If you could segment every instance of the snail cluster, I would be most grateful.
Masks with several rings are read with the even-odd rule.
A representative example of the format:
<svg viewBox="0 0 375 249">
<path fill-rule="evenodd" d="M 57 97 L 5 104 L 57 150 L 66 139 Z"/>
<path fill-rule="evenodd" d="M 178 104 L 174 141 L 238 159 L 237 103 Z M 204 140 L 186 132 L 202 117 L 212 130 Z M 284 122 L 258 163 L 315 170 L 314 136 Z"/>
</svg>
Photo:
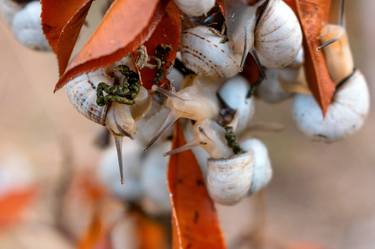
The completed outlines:
<svg viewBox="0 0 375 249">
<path fill-rule="evenodd" d="M 124 179 L 123 167 L 127 168 L 125 186 L 114 182 L 112 174 L 108 174 L 108 167 L 112 168 L 115 162 L 106 164 L 103 179 L 116 195 L 129 200 L 146 198 L 151 200 L 164 210 L 168 197 L 165 185 L 166 166 L 171 155 L 188 150 L 193 152 L 204 176 L 209 194 L 216 203 L 231 205 L 264 188 L 272 178 L 272 168 L 267 148 L 260 140 L 253 137 L 252 123 L 257 98 L 274 104 L 293 97 L 293 115 L 298 128 L 308 136 L 330 142 L 339 140 L 357 131 L 363 124 L 369 110 L 369 95 L 366 80 L 359 70 L 355 69 L 344 25 L 328 24 L 321 32 L 321 47 L 326 59 L 330 75 L 337 86 L 333 101 L 324 115 L 308 87 L 304 75 L 304 52 L 302 42 L 303 35 L 298 19 L 291 8 L 283 0 L 270 0 L 254 1 L 236 0 L 224 1 L 224 14 L 214 0 L 174 0 L 182 15 L 182 24 L 181 42 L 175 63 L 165 72 L 170 83 L 168 87 L 160 86 L 157 79 L 151 89 L 146 89 L 142 84 L 138 68 L 148 67 L 160 69 L 161 59 L 148 57 L 147 48 L 140 46 L 141 56 L 132 53 L 110 66 L 80 75 L 67 83 L 66 92 L 73 106 L 87 118 L 106 127 L 115 139 L 122 183 Z M 248 57 L 253 57 L 260 69 L 262 78 L 255 85 L 242 74 Z M 181 147 L 171 149 L 172 126 L 177 122 L 182 126 L 187 143 Z M 131 138 L 122 152 L 122 137 Z M 159 44 L 167 49 L 168 44 Z"/>
<path fill-rule="evenodd" d="M 39 0 L 0 0 L 0 15 L 7 23 L 10 27 L 15 37 L 19 43 L 26 47 L 30 48 L 34 50 L 43 51 L 50 51 L 50 47 L 43 33 L 42 28 L 40 16 L 41 14 L 41 5 Z"/>
</svg>

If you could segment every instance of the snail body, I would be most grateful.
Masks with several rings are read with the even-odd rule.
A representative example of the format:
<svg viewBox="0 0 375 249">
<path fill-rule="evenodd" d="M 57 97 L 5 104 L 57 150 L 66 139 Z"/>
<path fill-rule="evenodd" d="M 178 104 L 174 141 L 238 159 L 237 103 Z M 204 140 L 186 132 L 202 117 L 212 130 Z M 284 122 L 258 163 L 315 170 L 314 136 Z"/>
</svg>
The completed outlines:
<svg viewBox="0 0 375 249">
<path fill-rule="evenodd" d="M 215 5 L 215 0 L 174 0 L 175 3 L 181 11 L 185 14 L 189 16 L 199 16 L 207 14 Z"/>
<path fill-rule="evenodd" d="M 352 134 L 359 130 L 363 125 L 368 114 L 370 105 L 369 92 L 366 80 L 360 71 L 356 70 L 337 90 L 333 101 L 329 107 L 328 111 L 324 117 L 319 106 L 313 97 L 314 96 L 300 94 L 296 95 L 293 105 L 293 115 L 299 129 L 305 134 L 314 138 L 328 142 L 339 140 Z"/>
<path fill-rule="evenodd" d="M 261 64 L 268 68 L 282 68 L 287 66 L 293 62 L 302 46 L 302 31 L 298 19 L 290 7 L 282 0 L 270 0 L 257 25 L 255 31 L 255 47 Z"/>
<path fill-rule="evenodd" d="M 41 5 L 39 1 L 34 1 L 29 3 L 21 10 L 16 13 L 13 18 L 12 23 L 12 30 L 15 35 L 16 39 L 22 44 L 27 47 L 35 50 L 44 51 L 50 51 L 50 48 L 48 42 L 43 33 L 42 29 L 40 16 L 41 14 Z"/>
<path fill-rule="evenodd" d="M 181 52 L 182 60 L 185 66 L 197 74 L 210 77 L 223 78 L 229 78 L 238 73 L 241 69 L 240 67 L 242 54 L 235 54 L 229 41 L 225 41 L 225 37 L 215 32 L 211 28 L 204 26 L 199 26 L 187 29 L 182 33 L 181 48 Z"/>
</svg>

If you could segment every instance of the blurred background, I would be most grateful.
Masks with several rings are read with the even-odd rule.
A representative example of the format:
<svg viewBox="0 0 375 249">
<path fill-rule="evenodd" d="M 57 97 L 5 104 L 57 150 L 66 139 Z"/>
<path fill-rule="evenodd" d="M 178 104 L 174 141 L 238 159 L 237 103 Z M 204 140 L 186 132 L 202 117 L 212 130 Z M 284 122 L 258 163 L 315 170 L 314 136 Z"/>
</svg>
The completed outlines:
<svg viewBox="0 0 375 249">
<path fill-rule="evenodd" d="M 264 194 L 266 206 L 254 213 L 254 204 L 259 198 L 244 201 L 239 205 L 232 207 L 218 207 L 223 229 L 228 242 L 240 235 L 249 233 L 255 222 L 265 215 L 266 219 L 266 235 L 276 241 L 310 241 L 320 245 L 324 248 L 341 249 L 371 249 L 375 247 L 375 164 L 374 146 L 371 139 L 375 137 L 375 117 L 371 113 L 365 127 L 356 135 L 338 143 L 326 144 L 311 141 L 297 131 L 292 119 L 290 100 L 278 105 L 263 104 L 260 100 L 257 104 L 256 116 L 258 120 L 282 123 L 286 128 L 283 132 L 270 134 L 261 137 L 268 146 L 274 169 L 274 179 Z M 102 153 L 93 143 L 95 137 L 102 130 L 98 126 L 79 115 L 69 103 L 63 90 L 53 94 L 53 88 L 58 76 L 56 59 L 52 53 L 40 53 L 24 48 L 15 41 L 7 26 L 0 22 L 0 167 L 11 167 L 11 165 L 21 165 L 31 172 L 27 173 L 23 170 L 14 173 L 18 181 L 31 181 L 36 183 L 39 189 L 36 197 L 24 214 L 22 223 L 5 230 L 0 230 L 0 249 L 39 248 L 59 248 L 63 249 L 73 248 L 71 244 L 61 232 L 53 228 L 54 216 L 53 210 L 59 203 L 57 192 L 58 184 L 66 168 L 66 154 L 70 155 L 74 173 L 83 170 L 94 172 Z M 367 77 L 372 96 L 375 96 L 372 84 L 375 80 L 375 51 L 374 46 L 375 34 L 374 23 L 375 2 L 370 0 L 347 1 L 347 25 L 356 64 Z M 101 11 L 97 8 L 90 13 L 89 26 L 84 28 L 82 38 L 91 31 Z M 5 185 L 0 183 L 0 193 Z"/>
</svg>

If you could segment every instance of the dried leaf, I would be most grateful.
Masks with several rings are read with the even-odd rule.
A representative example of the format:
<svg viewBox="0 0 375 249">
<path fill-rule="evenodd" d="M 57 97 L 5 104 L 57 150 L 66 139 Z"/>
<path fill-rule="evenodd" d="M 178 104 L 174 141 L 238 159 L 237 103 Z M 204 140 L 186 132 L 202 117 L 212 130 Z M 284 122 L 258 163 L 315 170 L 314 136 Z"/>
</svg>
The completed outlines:
<svg viewBox="0 0 375 249">
<path fill-rule="evenodd" d="M 136 226 L 136 232 L 139 244 L 138 249 L 155 249 L 168 248 L 166 239 L 168 238 L 166 231 L 162 224 L 160 224 L 143 215 L 139 213 L 134 214 Z"/>
<path fill-rule="evenodd" d="M 78 244 L 78 249 L 112 249 L 109 237 L 109 232 L 105 227 L 103 223 L 102 219 L 100 215 L 100 212 L 96 212 L 94 215 L 91 223 L 87 230 Z"/>
<path fill-rule="evenodd" d="M 144 44 L 146 48 L 149 56 L 155 56 L 155 50 L 158 45 L 168 45 L 171 49 L 168 53 L 166 59 L 165 57 L 165 62 L 162 66 L 162 70 L 163 74 L 158 82 L 154 82 L 157 76 L 157 69 L 151 69 L 146 67 L 140 70 L 141 77 L 143 85 L 148 89 L 152 88 L 153 83 L 157 83 L 163 86 L 168 82 L 166 78 L 166 73 L 169 68 L 173 63 L 176 57 L 176 54 L 179 48 L 180 41 L 181 25 L 180 13 L 178 9 L 174 3 L 170 1 L 170 4 L 168 4 L 166 13 L 157 27 L 150 39 Z"/>
<path fill-rule="evenodd" d="M 18 222 L 21 217 L 22 213 L 30 204 L 36 195 L 37 191 L 35 187 L 33 187 L 26 190 L 9 193 L 8 195 L 0 197 L 0 229 Z"/>
<path fill-rule="evenodd" d="M 220 228 L 216 210 L 213 202 L 210 198 L 206 189 L 204 180 L 197 162 L 191 150 L 171 156 L 168 174 L 168 180 L 169 190 L 171 194 L 173 232 L 173 249 L 187 248 L 204 249 L 210 248 L 221 249 L 226 248 Z M 185 141 L 182 129 L 178 124 L 174 140 L 174 148 L 184 145 Z"/>
<path fill-rule="evenodd" d="M 42 13 L 41 15 L 43 30 L 51 46 L 57 57 L 59 66 L 59 70 L 60 76 L 65 71 L 75 44 L 92 2 L 92 0 L 66 0 L 62 1 L 50 0 L 41 0 L 42 8 Z"/>
<path fill-rule="evenodd" d="M 305 66 L 306 79 L 308 80 L 309 87 L 320 106 L 324 114 L 327 112 L 328 108 L 332 101 L 335 90 L 335 85 L 330 76 L 329 73 L 324 55 L 323 50 L 318 50 L 320 43 L 320 33 L 323 26 L 327 23 L 329 16 L 331 0 L 294 0 L 297 12 L 302 28 L 304 36 Z"/>
<path fill-rule="evenodd" d="M 167 0 L 162 1 L 156 0 L 116 0 L 109 10 L 96 31 L 78 54 L 69 65 L 65 73 L 63 74 L 55 87 L 55 91 L 61 88 L 70 79 L 82 73 L 94 70 L 111 64 L 119 60 L 129 53 L 135 50 L 149 38 L 160 21 L 165 11 Z"/>
</svg>

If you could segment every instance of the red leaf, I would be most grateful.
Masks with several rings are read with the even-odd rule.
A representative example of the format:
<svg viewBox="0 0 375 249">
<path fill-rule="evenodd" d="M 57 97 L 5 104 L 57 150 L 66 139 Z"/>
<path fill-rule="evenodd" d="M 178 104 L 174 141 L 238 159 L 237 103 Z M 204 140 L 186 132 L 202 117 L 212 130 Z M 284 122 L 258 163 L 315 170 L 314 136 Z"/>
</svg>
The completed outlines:
<svg viewBox="0 0 375 249">
<path fill-rule="evenodd" d="M 134 215 L 136 226 L 137 237 L 139 245 L 137 249 L 156 249 L 167 248 L 168 243 L 166 240 L 168 237 L 164 228 L 163 225 L 147 217 L 140 213 L 135 213 Z"/>
<path fill-rule="evenodd" d="M 241 74 L 248 80 L 251 85 L 255 85 L 259 83 L 259 81 L 261 78 L 261 72 L 259 67 L 256 62 L 254 58 L 251 54 L 249 54 L 246 59 L 244 66 L 244 68 Z"/>
<path fill-rule="evenodd" d="M 213 248 L 218 249 L 222 249 L 226 248 L 223 238 L 214 204 L 210 198 L 206 189 L 203 177 L 195 157 L 191 151 L 186 151 L 172 156 L 169 164 L 168 179 L 169 190 L 171 194 L 173 233 L 173 249 L 185 248 L 204 249 Z M 183 132 L 178 124 L 174 140 L 174 148 L 178 147 L 185 144 Z"/>
<path fill-rule="evenodd" d="M 305 66 L 306 79 L 308 80 L 309 87 L 320 106 L 324 114 L 326 113 L 331 102 L 335 91 L 335 85 L 330 77 L 323 51 L 324 50 L 318 50 L 320 43 L 320 33 L 323 26 L 327 23 L 329 16 L 331 0 L 294 0 L 294 4 L 296 7 L 297 12 L 302 28 L 304 36 Z"/>
<path fill-rule="evenodd" d="M 93 35 L 83 48 L 73 60 L 68 67 L 66 71 L 60 78 L 55 88 L 55 91 L 61 88 L 70 79 L 82 73 L 94 70 L 111 64 L 119 60 L 129 53 L 132 52 L 147 40 L 155 29 L 157 25 L 160 21 L 165 11 L 167 0 L 162 1 L 156 0 L 116 0 L 108 11 L 101 24 Z"/>
<path fill-rule="evenodd" d="M 43 30 L 48 40 L 50 45 L 57 56 L 59 67 L 60 76 L 65 71 L 78 36 L 92 2 L 92 0 L 66 0 L 62 1 L 50 0 L 41 0 L 42 8 L 42 14 L 41 14 Z"/>
<path fill-rule="evenodd" d="M 22 213 L 25 209 L 31 202 L 34 198 L 36 194 L 36 188 L 32 187 L 32 188 L 26 190 L 9 193 L 9 194 L 0 198 L 0 229 L 18 222 L 21 217 Z"/>
<path fill-rule="evenodd" d="M 168 54 L 163 69 L 164 73 L 172 65 L 176 57 L 177 50 L 179 49 L 181 28 L 181 24 L 180 13 L 178 9 L 175 4 L 172 2 L 168 4 L 166 13 L 159 24 L 151 37 L 144 45 L 145 45 L 150 56 L 154 56 L 156 47 L 161 44 L 165 44 L 170 46 L 171 50 Z M 142 82 L 144 86 L 148 89 L 150 89 L 156 76 L 156 69 L 144 68 L 140 70 Z M 160 85 L 163 85 L 167 82 L 165 74 L 160 81 Z"/>
</svg>

